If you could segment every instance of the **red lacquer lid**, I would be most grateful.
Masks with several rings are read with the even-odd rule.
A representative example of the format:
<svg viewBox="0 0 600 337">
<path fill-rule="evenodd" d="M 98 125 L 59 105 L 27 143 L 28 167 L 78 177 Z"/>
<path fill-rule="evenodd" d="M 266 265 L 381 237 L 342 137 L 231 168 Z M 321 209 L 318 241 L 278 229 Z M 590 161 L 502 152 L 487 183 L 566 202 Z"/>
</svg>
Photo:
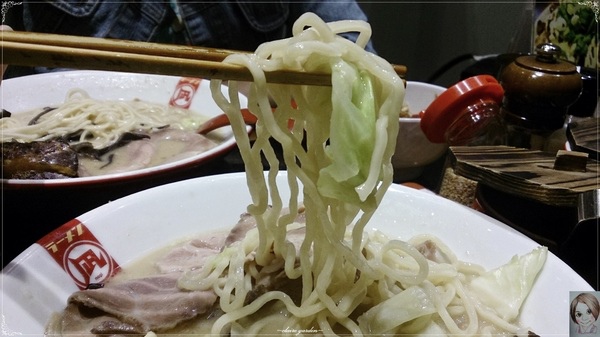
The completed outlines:
<svg viewBox="0 0 600 337">
<path fill-rule="evenodd" d="M 442 143 L 446 142 L 446 134 L 449 127 L 464 114 L 468 112 L 467 108 L 482 101 L 489 101 L 501 104 L 504 94 L 504 90 L 497 80 L 493 76 L 487 75 L 478 75 L 464 80 L 449 88 L 436 98 L 421 114 L 421 119 L 420 126 L 424 133 L 431 142 L 438 143 Z"/>
</svg>

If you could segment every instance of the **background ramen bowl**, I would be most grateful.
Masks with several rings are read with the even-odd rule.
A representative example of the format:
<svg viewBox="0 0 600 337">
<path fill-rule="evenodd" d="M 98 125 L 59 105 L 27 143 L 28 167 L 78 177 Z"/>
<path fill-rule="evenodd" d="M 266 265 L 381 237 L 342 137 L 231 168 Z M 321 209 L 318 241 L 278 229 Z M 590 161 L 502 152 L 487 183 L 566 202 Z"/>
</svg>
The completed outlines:
<svg viewBox="0 0 600 337">
<path fill-rule="evenodd" d="M 19 234 L 18 240 L 4 236 L 2 240 L 3 262 L 7 262 L 18 253 L 50 231 L 76 216 L 120 197 L 151 187 L 171 182 L 214 173 L 214 166 L 219 165 L 236 145 L 230 128 L 226 127 L 216 131 L 223 142 L 216 147 L 205 152 L 166 164 L 128 172 L 98 176 L 64 179 L 30 180 L 2 179 L 2 225 L 6 228 L 18 228 Z M 94 71 L 66 71 L 3 80 L 0 101 L 3 108 L 15 114 L 62 103 L 71 88 L 85 89 L 91 97 L 97 99 L 117 99 L 128 100 L 136 99 L 168 105 L 172 98 L 179 107 L 190 103 L 189 109 L 208 117 L 223 113 L 212 99 L 208 81 L 183 79 L 179 77 Z M 188 101 L 176 100 L 190 96 Z M 241 102 L 245 105 L 245 97 L 241 97 Z"/>
<path fill-rule="evenodd" d="M 432 163 L 441 157 L 447 151 L 447 145 L 432 143 L 427 139 L 420 126 L 421 118 L 400 118 L 399 123 L 399 131 L 395 153 L 392 159 L 392 163 L 394 168 L 394 181 L 401 182 L 417 178 L 422 172 L 425 166 Z M 447 89 L 440 86 L 419 82 L 407 81 L 405 100 L 411 114 L 416 114 L 428 107 L 431 102 L 440 94 Z"/>
</svg>

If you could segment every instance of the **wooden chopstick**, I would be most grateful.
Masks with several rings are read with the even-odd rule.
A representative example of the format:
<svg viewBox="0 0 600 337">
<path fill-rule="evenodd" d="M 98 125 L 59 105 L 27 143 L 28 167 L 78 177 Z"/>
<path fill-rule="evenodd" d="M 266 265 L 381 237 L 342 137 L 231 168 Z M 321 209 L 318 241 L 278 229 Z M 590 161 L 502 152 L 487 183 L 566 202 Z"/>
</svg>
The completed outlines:
<svg viewBox="0 0 600 337">
<path fill-rule="evenodd" d="M 115 71 L 205 78 L 212 79 L 247 81 L 253 81 L 251 73 L 244 67 L 221 62 L 225 57 L 238 51 L 134 41 L 40 33 L 2 31 L 0 43 L 2 50 L 2 63 L 12 65 Z M 266 73 L 268 83 L 277 83 L 319 85 L 331 85 L 330 75 L 323 73 L 313 73 L 293 71 L 274 71 Z M 393 66 L 400 77 L 405 77 L 406 66 Z"/>
<path fill-rule="evenodd" d="M 211 61 L 221 61 L 230 54 L 237 53 L 245 53 L 242 51 L 212 48 L 196 47 L 181 45 L 123 40 L 77 36 L 67 36 L 58 34 L 54 34 L 14 31 L 4 31 L 1 33 L 3 41 L 42 45 L 57 46 L 119 52 L 172 57 L 183 58 L 183 57 Z"/>
</svg>

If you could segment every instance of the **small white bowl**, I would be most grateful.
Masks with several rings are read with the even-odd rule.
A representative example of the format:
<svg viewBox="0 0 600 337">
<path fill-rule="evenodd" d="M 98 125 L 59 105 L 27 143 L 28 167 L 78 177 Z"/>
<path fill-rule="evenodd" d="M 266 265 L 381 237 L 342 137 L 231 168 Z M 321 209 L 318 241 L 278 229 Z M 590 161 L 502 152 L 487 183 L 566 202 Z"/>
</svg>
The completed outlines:
<svg viewBox="0 0 600 337">
<path fill-rule="evenodd" d="M 420 124 L 421 119 L 414 117 L 399 118 L 399 131 L 395 153 L 392 159 L 392 164 L 394 168 L 394 180 L 398 182 L 407 181 L 419 177 L 425 166 L 432 163 L 441 157 L 447 150 L 447 144 L 439 144 L 430 142 L 421 129 Z M 440 86 L 419 82 L 407 81 L 405 101 L 411 115 L 417 114 L 428 107 L 431 102 L 439 95 L 447 89 Z"/>
</svg>

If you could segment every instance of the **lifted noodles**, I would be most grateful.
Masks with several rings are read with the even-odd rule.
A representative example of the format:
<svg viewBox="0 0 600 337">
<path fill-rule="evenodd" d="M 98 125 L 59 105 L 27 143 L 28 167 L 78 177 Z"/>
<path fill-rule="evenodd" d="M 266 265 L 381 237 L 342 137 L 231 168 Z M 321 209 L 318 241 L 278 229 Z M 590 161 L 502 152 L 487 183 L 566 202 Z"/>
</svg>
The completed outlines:
<svg viewBox="0 0 600 337">
<path fill-rule="evenodd" d="M 389 240 L 381 234 L 367 234 L 364 229 L 392 181 L 393 171 L 390 160 L 394 150 L 398 129 L 398 117 L 404 96 L 404 84 L 387 61 L 363 50 L 370 37 L 370 27 L 365 22 L 345 21 L 326 24 L 311 12 L 301 17 L 293 27 L 293 38 L 262 44 L 253 55 L 231 55 L 225 62 L 246 66 L 254 76 L 249 95 L 249 108 L 258 118 L 255 142 L 251 144 L 239 112 L 237 83 L 229 82 L 229 98 L 220 92 L 221 81 L 213 80 L 211 84 L 214 99 L 229 116 L 246 168 L 247 182 L 253 201 L 247 210 L 257 220 L 257 233 L 248 236 L 239 244 L 227 248 L 199 273 L 190 272 L 180 280 L 179 286 L 186 289 L 214 290 L 224 314 L 213 324 L 212 333 L 258 333 L 271 320 L 267 317 L 256 321 L 242 319 L 259 311 L 266 303 L 279 300 L 290 314 L 278 331 L 285 333 L 298 332 L 314 327 L 325 336 L 340 333 L 358 336 L 400 332 L 437 331 L 438 324 L 432 322 L 433 313 L 439 314 L 438 323 L 445 326 L 441 331 L 472 334 L 482 331 L 496 331 L 478 325 L 480 318 L 513 334 L 527 334 L 526 329 L 520 329 L 491 311 L 482 309 L 466 294 L 459 276 L 462 266 L 455 259 L 451 278 L 439 284 L 432 283 L 430 263 L 415 246 L 399 240 Z M 252 289 L 253 268 L 265 268 L 283 266 L 287 278 L 302 280 L 301 303 L 296 303 L 284 292 L 271 290 L 248 304 L 243 301 Z M 331 72 L 332 87 L 266 84 L 264 73 L 280 69 Z M 280 165 L 269 142 L 270 136 L 281 144 L 291 192 L 290 200 L 281 200 L 275 180 Z M 296 247 L 286 237 L 294 225 L 294 217 L 301 201 L 305 205 L 306 235 L 300 247 Z M 336 35 L 348 31 L 360 31 L 356 44 Z M 467 323 L 457 326 L 448 310 L 461 311 Z M 422 308 L 405 314 L 388 314 L 406 306 Z M 261 154 L 268 160 L 270 170 L 264 175 Z M 251 268 L 247 262 L 253 253 L 256 265 Z M 277 110 L 272 112 L 272 102 Z"/>
<path fill-rule="evenodd" d="M 406 241 L 391 239 L 379 231 L 365 229 L 392 181 L 393 171 L 391 164 L 398 130 L 398 117 L 404 100 L 404 85 L 389 63 L 363 49 L 370 36 L 370 27 L 364 22 L 347 21 L 326 23 L 312 13 L 302 15 L 293 28 L 294 37 L 261 45 L 254 55 L 232 55 L 224 61 L 247 67 L 253 73 L 248 106 L 258 118 L 255 138 L 251 141 L 240 113 L 238 83 L 228 82 L 228 96 L 221 91 L 222 81 L 210 81 L 214 100 L 228 114 L 246 169 L 246 179 L 252 201 L 234 228 L 216 243 L 200 239 L 195 247 L 189 261 L 175 263 L 176 272 L 168 262 L 172 257 L 183 256 L 177 248 L 155 263 L 159 274 L 120 282 L 119 276 L 100 289 L 79 291 L 70 296 L 67 309 L 49 324 L 48 331 L 71 335 L 80 325 L 85 334 L 112 335 L 131 333 L 153 335 L 268 336 L 383 336 L 390 335 L 451 336 L 529 336 L 528 329 L 517 324 L 520 309 L 546 260 L 547 250 L 544 246 L 492 270 L 459 260 L 440 239 L 423 234 Z M 317 71 L 331 74 L 332 86 L 273 85 L 265 82 L 265 72 L 281 69 Z M 279 174 L 280 163 L 272 146 L 271 137 L 281 144 L 287 175 Z M 338 33 L 359 31 L 358 43 L 341 38 Z M 291 197 L 285 201 L 278 192 L 288 189 Z M 270 169 L 264 173 L 262 157 L 266 158 Z M 91 307 L 93 316 L 82 314 Z M 285 181 L 286 186 L 278 186 L 277 182 Z"/>
</svg>

